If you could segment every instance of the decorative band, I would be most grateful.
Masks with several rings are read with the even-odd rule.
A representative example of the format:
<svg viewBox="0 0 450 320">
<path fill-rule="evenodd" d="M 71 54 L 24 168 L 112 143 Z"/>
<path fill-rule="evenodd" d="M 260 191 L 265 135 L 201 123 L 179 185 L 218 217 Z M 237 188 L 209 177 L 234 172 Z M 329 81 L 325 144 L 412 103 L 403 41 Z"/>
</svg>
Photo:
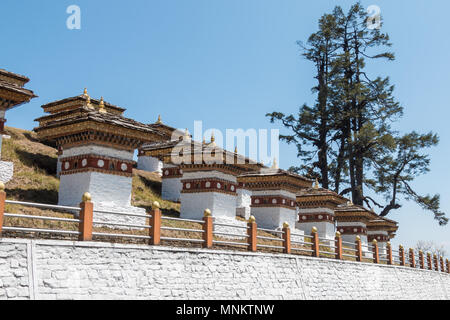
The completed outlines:
<svg viewBox="0 0 450 320">
<path fill-rule="evenodd" d="M 177 167 L 172 167 L 168 168 L 163 168 L 162 171 L 162 178 L 173 178 L 182 177 L 183 173 L 182 169 L 181 169 Z"/>
<path fill-rule="evenodd" d="M 299 222 L 333 222 L 335 221 L 335 217 L 331 214 L 327 213 L 316 213 L 312 214 L 299 214 Z"/>
<path fill-rule="evenodd" d="M 272 196 L 268 195 L 270 196 L 251 196 L 251 207 L 285 207 L 291 209 L 295 209 L 296 204 L 294 199 L 286 198 L 288 197 L 276 196 Z"/>
<path fill-rule="evenodd" d="M 337 231 L 338 231 L 342 234 L 361 234 L 366 235 L 367 233 L 367 228 L 358 226 L 337 226 Z"/>
<path fill-rule="evenodd" d="M 202 179 L 198 179 L 182 180 L 182 191 L 180 192 L 186 193 L 209 192 L 218 192 L 225 193 L 233 195 L 236 195 L 236 191 L 237 185 L 231 182 L 222 179 L 214 178 L 206 178 Z"/>
<path fill-rule="evenodd" d="M 385 242 L 389 241 L 389 236 L 382 234 L 371 234 L 369 235 L 368 236 L 368 241 L 370 242 L 374 240 Z"/>
<path fill-rule="evenodd" d="M 61 174 L 65 174 L 76 173 L 86 171 L 94 171 L 90 169 L 96 169 L 95 171 L 113 174 L 117 174 L 124 175 L 128 174 L 131 175 L 133 167 L 134 161 L 130 161 L 112 158 L 93 155 L 81 155 L 79 156 L 69 157 L 61 159 Z"/>
</svg>

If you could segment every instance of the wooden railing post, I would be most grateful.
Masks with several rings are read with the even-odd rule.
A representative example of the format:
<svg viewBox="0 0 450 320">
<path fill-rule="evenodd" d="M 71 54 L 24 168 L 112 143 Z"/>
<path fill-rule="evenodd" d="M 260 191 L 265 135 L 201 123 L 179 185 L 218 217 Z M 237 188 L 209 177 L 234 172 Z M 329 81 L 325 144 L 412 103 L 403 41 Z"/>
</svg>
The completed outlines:
<svg viewBox="0 0 450 320">
<path fill-rule="evenodd" d="M 91 195 L 87 192 L 85 192 L 82 197 L 82 201 L 80 205 L 81 210 L 79 216 L 80 221 L 79 224 L 79 241 L 92 241 L 93 217 L 93 204 L 91 201 Z"/>
<path fill-rule="evenodd" d="M 5 187 L 4 183 L 0 181 L 0 236 L 1 238 L 3 226 L 4 220 L 5 203 L 6 197 Z"/>
<path fill-rule="evenodd" d="M 419 264 L 421 269 L 425 269 L 425 265 L 423 252 L 421 249 L 419 252 Z"/>
<path fill-rule="evenodd" d="M 372 243 L 373 245 L 373 257 L 374 263 L 378 264 L 380 260 L 379 259 L 379 249 L 378 244 L 376 239 L 373 239 Z"/>
<path fill-rule="evenodd" d="M 342 240 L 341 234 L 338 230 L 335 235 L 335 247 L 336 259 L 342 260 L 343 259 L 343 255 Z"/>
<path fill-rule="evenodd" d="M 359 237 L 357 234 L 355 243 L 356 247 L 356 261 L 362 262 L 362 245 L 360 235 Z"/>
<path fill-rule="evenodd" d="M 446 260 L 447 269 L 447 273 L 450 273 L 450 262 L 447 258 Z"/>
<path fill-rule="evenodd" d="M 409 251 L 409 263 L 410 267 L 415 268 L 416 266 L 415 258 L 414 249 L 410 248 Z"/>
<path fill-rule="evenodd" d="M 154 201 L 152 205 L 152 208 L 150 222 L 151 228 L 149 229 L 151 238 L 149 242 L 153 245 L 160 245 L 161 229 L 161 216 L 160 205 L 158 201 Z"/>
<path fill-rule="evenodd" d="M 399 245 L 399 250 L 400 264 L 401 266 L 405 266 L 405 253 L 404 249 L 402 245 Z"/>
<path fill-rule="evenodd" d="M 387 264 L 389 265 L 393 265 L 393 259 L 391 243 L 389 242 L 388 241 L 386 245 L 387 253 L 387 261 L 388 259 Z"/>
<path fill-rule="evenodd" d="M 445 272 L 444 261 L 442 256 L 440 256 L 440 270 L 441 272 Z"/>
<path fill-rule="evenodd" d="M 284 253 L 289 254 L 291 253 L 291 236 L 289 224 L 286 222 L 284 222 L 283 225 L 283 235 Z"/>
<path fill-rule="evenodd" d="M 204 219 L 203 229 L 204 233 L 203 234 L 203 241 L 204 239 L 203 246 L 205 248 L 212 248 L 213 244 L 213 217 L 211 216 L 211 212 L 208 208 L 204 210 L 204 214 L 203 221 Z"/>
<path fill-rule="evenodd" d="M 250 216 L 248 224 L 248 250 L 254 252 L 258 251 L 257 250 L 257 227 L 256 220 L 254 216 Z"/>
<path fill-rule="evenodd" d="M 319 240 L 318 231 L 316 227 L 312 227 L 311 236 L 312 234 L 312 244 L 313 256 L 316 257 L 320 257 L 319 244 Z"/>
<path fill-rule="evenodd" d="M 433 257 L 434 263 L 434 269 L 435 271 L 439 271 L 439 267 L 437 255 L 435 253 Z"/>
<path fill-rule="evenodd" d="M 431 253 L 428 252 L 427 255 L 427 264 L 428 270 L 432 270 L 432 264 Z"/>
</svg>

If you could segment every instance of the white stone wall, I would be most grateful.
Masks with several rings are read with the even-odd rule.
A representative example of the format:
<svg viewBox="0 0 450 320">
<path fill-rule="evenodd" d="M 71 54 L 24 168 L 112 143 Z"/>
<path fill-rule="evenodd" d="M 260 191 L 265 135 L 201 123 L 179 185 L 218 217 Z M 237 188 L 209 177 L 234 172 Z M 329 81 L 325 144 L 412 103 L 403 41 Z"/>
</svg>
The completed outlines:
<svg viewBox="0 0 450 320">
<path fill-rule="evenodd" d="M 163 163 L 158 158 L 147 156 L 138 156 L 137 169 L 152 172 L 157 172 L 160 174 L 162 173 Z"/>
<path fill-rule="evenodd" d="M 14 171 L 14 166 L 13 162 L 1 161 L 0 162 L 0 181 L 4 183 L 6 183 L 12 179 Z"/>
<path fill-rule="evenodd" d="M 407 267 L 380 265 L 294 255 L 240 252 L 103 243 L 41 240 L 0 239 L 0 299 L 20 298 L 25 299 L 169 299 L 324 299 L 332 300 L 352 299 L 449 299 L 450 287 L 450 275 L 433 271 L 414 269 Z"/>
</svg>

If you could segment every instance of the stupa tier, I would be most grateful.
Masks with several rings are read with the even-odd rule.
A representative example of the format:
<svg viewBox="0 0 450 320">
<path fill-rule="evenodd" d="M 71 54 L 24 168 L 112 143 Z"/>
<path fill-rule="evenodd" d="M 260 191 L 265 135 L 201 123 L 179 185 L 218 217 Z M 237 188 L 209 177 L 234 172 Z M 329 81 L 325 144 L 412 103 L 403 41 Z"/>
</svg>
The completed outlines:
<svg viewBox="0 0 450 320">
<path fill-rule="evenodd" d="M 41 106 L 49 115 L 36 119 L 40 126 L 34 129 L 37 133 L 40 140 L 52 142 L 57 146 L 59 151 L 60 174 L 59 205 L 74 206 L 78 204 L 84 192 L 89 192 L 98 210 L 144 212 L 144 209 L 131 207 L 131 188 L 134 150 L 138 148 L 144 143 L 154 141 L 161 141 L 167 139 L 164 134 L 144 124 L 123 116 L 124 109 L 105 102 L 102 97 L 101 100 L 91 99 L 86 90 L 83 95 L 65 99 Z"/>
<path fill-rule="evenodd" d="M 335 226 L 336 222 L 335 211 L 336 207 L 347 202 L 347 199 L 328 189 L 320 188 L 317 179 L 313 187 L 301 190 L 297 193 L 296 199 L 298 207 L 298 217 L 297 228 L 306 232 L 311 232 L 312 227 L 316 227 L 318 231 L 319 237 L 326 238 L 331 240 L 335 238 Z"/>
<path fill-rule="evenodd" d="M 29 82 L 29 78 L 24 76 L 1 69 L 0 70 L 0 159 L 3 139 L 3 135 L 5 135 L 6 111 L 13 108 L 17 107 L 22 104 L 27 103 L 36 96 L 31 90 L 24 88 L 25 84 Z M 13 177 L 13 162 L 0 161 L 0 181 L 6 183 Z"/>
<path fill-rule="evenodd" d="M 297 220 L 296 205 L 296 194 L 300 189 L 310 188 L 312 184 L 312 180 L 304 177 L 278 168 L 275 161 L 271 168 L 263 168 L 258 171 L 242 174 L 238 178 L 239 188 L 251 191 L 251 198 L 250 213 L 256 218 L 258 225 L 264 228 L 271 229 L 280 229 L 286 221 L 294 229 Z"/>
</svg>

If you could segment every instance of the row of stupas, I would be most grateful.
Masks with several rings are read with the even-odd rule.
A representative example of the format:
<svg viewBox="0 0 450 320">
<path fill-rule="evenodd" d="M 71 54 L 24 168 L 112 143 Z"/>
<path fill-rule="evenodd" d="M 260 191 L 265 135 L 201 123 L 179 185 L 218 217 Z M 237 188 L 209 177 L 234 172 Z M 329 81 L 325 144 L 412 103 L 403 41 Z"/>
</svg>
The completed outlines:
<svg viewBox="0 0 450 320">
<path fill-rule="evenodd" d="M 134 168 L 159 173 L 162 177 L 162 199 L 180 201 L 180 218 L 200 219 L 205 208 L 209 208 L 216 222 L 225 222 L 237 225 L 246 223 L 236 216 L 247 219 L 250 215 L 254 216 L 259 227 L 273 230 L 280 229 L 286 221 L 297 234 L 309 234 L 313 225 L 318 228 L 319 236 L 332 240 L 337 230 L 341 233 L 344 241 L 354 242 L 357 235 L 364 243 L 377 238 L 381 247 L 394 236 L 398 227 L 396 222 L 379 216 L 372 211 L 360 206 L 354 205 L 347 199 L 331 191 L 319 187 L 318 182 L 279 168 L 274 160 L 270 168 L 239 154 L 236 149 L 232 153 L 217 146 L 213 134 L 209 142 L 195 142 L 187 131 L 179 130 L 164 124 L 159 116 L 155 123 L 146 124 L 124 117 L 125 109 L 99 99 L 91 98 L 86 89 L 81 95 L 49 103 L 41 106 L 47 114 L 35 120 L 40 124 L 34 129 L 40 140 L 54 145 L 58 150 L 57 172 L 60 179 L 58 205 L 77 206 L 84 192 L 90 192 L 95 206 L 95 220 L 128 222 L 144 218 L 107 214 L 107 212 L 144 213 L 144 209 L 131 206 L 132 174 Z M 32 92 L 21 87 L 25 83 L 22 77 L 22 82 L 15 82 L 14 90 L 22 94 L 22 99 L 12 100 L 9 91 L 5 93 L 1 86 L 0 97 L 5 110 L 15 105 L 28 101 L 35 96 Z M 133 160 L 135 149 L 138 149 L 138 163 Z M 5 81 L 0 76 L 0 86 Z"/>
</svg>

